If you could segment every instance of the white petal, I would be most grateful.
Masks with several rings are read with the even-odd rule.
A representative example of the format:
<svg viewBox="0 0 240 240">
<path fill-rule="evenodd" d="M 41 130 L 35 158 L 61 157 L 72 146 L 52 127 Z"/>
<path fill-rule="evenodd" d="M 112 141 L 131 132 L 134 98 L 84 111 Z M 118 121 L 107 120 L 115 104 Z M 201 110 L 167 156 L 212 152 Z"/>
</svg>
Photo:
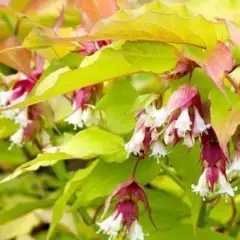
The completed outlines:
<svg viewBox="0 0 240 240">
<path fill-rule="evenodd" d="M 140 152 L 142 148 L 143 142 L 145 136 L 145 132 L 144 128 L 139 129 L 138 131 L 134 132 L 133 136 L 132 137 L 129 142 L 125 145 L 125 149 L 128 153 L 128 157 L 132 152 L 134 155 L 138 155 Z"/>
<path fill-rule="evenodd" d="M 206 168 L 200 177 L 197 185 L 193 185 L 191 186 L 193 191 L 194 192 L 199 193 L 200 196 L 204 198 L 202 199 L 205 200 L 205 198 L 210 192 L 208 185 L 207 179 L 206 178 L 207 170 Z"/>
<path fill-rule="evenodd" d="M 14 121 L 16 117 L 19 112 L 19 109 L 13 109 L 15 110 L 11 110 L 3 111 L 2 114 L 4 117 L 13 121 Z"/>
<path fill-rule="evenodd" d="M 175 137 L 173 132 L 174 130 L 175 121 L 173 121 L 168 127 L 165 132 L 164 136 L 164 140 L 165 144 L 169 145 L 168 144 L 173 142 L 174 141 L 174 137 Z"/>
<path fill-rule="evenodd" d="M 142 119 L 144 120 L 144 125 L 147 127 L 159 127 L 163 125 L 166 121 L 169 115 L 166 110 L 166 108 L 162 108 L 158 110 L 157 110 L 155 106 L 151 105 L 144 110 L 146 110 L 146 114 L 142 115 Z"/>
<path fill-rule="evenodd" d="M 154 143 L 153 143 L 151 147 L 152 151 L 152 154 L 149 156 L 153 156 L 157 158 L 158 159 L 167 155 L 168 153 L 164 146 L 158 141 Z"/>
<path fill-rule="evenodd" d="M 28 124 L 32 122 L 28 119 L 28 113 L 26 108 L 22 110 L 21 110 L 17 116 L 16 116 L 14 120 L 16 124 L 18 124 L 22 127 L 24 128 L 27 127 Z"/>
<path fill-rule="evenodd" d="M 195 106 L 194 109 L 194 121 L 193 134 L 197 135 L 196 136 L 204 132 L 210 127 L 209 124 L 206 125 L 197 108 Z"/>
<path fill-rule="evenodd" d="M 191 129 L 192 121 L 191 123 L 190 117 L 188 111 L 188 109 L 183 109 L 185 110 L 182 110 L 180 115 L 176 121 L 175 123 L 175 127 L 178 131 L 179 138 L 180 137 L 184 137 L 187 131 L 190 131 Z"/>
<path fill-rule="evenodd" d="M 219 171 L 219 176 L 218 180 L 219 188 L 219 193 L 222 194 L 226 194 L 232 197 L 234 196 L 234 191 L 238 190 L 235 188 L 233 189 L 230 184 L 227 180 L 225 176 L 223 175 L 221 171 Z"/>
<path fill-rule="evenodd" d="M 156 120 L 155 125 L 155 127 L 159 127 L 163 125 L 166 121 L 169 115 L 166 109 L 167 108 L 161 108 L 161 109 L 155 112 L 155 122 Z"/>
<path fill-rule="evenodd" d="M 97 222 L 97 226 L 98 224 L 100 228 L 98 232 L 98 233 L 102 231 L 103 231 L 103 233 L 108 235 L 110 236 L 109 239 L 116 238 L 121 228 L 122 224 L 123 217 L 121 213 L 119 215 L 117 211 L 112 215 L 103 221 L 101 222 Z"/>
<path fill-rule="evenodd" d="M 13 91 L 3 91 L 5 92 L 0 92 L 0 105 L 4 106 L 8 105 L 7 104 L 12 98 Z"/>
<path fill-rule="evenodd" d="M 195 138 L 188 133 L 187 133 L 184 138 L 184 142 L 183 142 L 185 146 L 189 147 L 187 148 L 192 148 L 195 142 Z"/>
<path fill-rule="evenodd" d="M 83 122 L 82 115 L 82 109 L 80 108 L 76 110 L 71 114 L 73 115 L 71 115 L 67 118 L 64 120 L 70 124 L 74 125 L 74 128 L 76 131 L 77 127 L 82 128 L 84 124 Z"/>
<path fill-rule="evenodd" d="M 88 107 L 84 109 L 82 113 L 82 119 L 84 123 L 87 127 L 90 127 L 93 123 L 93 118 L 92 109 L 91 111 L 90 107 Z"/>
<path fill-rule="evenodd" d="M 238 173 L 240 172 L 240 158 L 239 156 L 235 156 L 232 162 L 229 166 L 227 172 L 227 174 Z"/>
<path fill-rule="evenodd" d="M 132 224 L 129 230 L 129 240 L 144 240 L 144 233 L 143 233 L 141 225 L 139 224 L 137 220 L 135 220 Z"/>
<path fill-rule="evenodd" d="M 20 128 L 17 132 L 10 137 L 10 141 L 14 144 L 15 144 L 19 146 L 21 146 L 23 141 L 24 133 L 24 129 L 22 128 Z"/>
</svg>

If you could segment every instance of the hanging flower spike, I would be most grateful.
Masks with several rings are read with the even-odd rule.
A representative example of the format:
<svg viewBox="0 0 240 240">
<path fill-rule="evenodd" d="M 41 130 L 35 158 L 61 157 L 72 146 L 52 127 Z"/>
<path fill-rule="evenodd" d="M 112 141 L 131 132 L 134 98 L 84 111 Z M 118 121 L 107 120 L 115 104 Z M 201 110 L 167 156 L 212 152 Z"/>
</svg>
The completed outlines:
<svg viewBox="0 0 240 240">
<path fill-rule="evenodd" d="M 200 194 L 204 198 L 211 192 L 215 191 L 223 195 L 234 196 L 234 191 L 236 191 L 236 188 L 232 188 L 226 177 L 226 167 L 227 159 L 218 143 L 216 135 L 212 128 L 208 129 L 208 134 L 204 133 L 201 138 L 202 140 L 202 148 L 201 152 L 202 164 L 204 168 L 203 174 L 201 176 L 198 182 L 197 186 L 193 185 L 192 186 L 193 191 Z"/>
<path fill-rule="evenodd" d="M 143 189 L 133 180 L 129 180 L 129 181 L 119 184 L 113 192 L 106 200 L 104 209 L 103 214 L 101 219 L 103 219 L 109 208 L 113 198 L 118 195 L 119 200 L 116 205 L 114 213 L 109 217 L 101 222 L 96 223 L 100 226 L 99 232 L 103 231 L 106 234 L 110 236 L 109 238 L 111 239 L 117 236 L 121 230 L 124 230 L 124 226 L 126 226 L 125 230 L 127 231 L 128 236 L 130 240 L 140 240 L 144 239 L 144 235 L 141 226 L 138 221 L 138 214 L 139 212 L 137 203 L 139 201 L 143 202 L 146 209 L 151 216 L 151 211 L 145 194 Z"/>
<path fill-rule="evenodd" d="M 143 188 L 136 182 L 133 180 L 129 180 L 118 185 L 114 191 L 112 193 L 106 200 L 104 210 L 101 219 L 103 219 L 109 208 L 112 201 L 115 196 L 118 196 L 120 200 L 123 199 L 129 198 L 134 199 L 138 202 L 139 201 L 143 203 L 147 212 L 148 212 L 150 219 L 153 225 L 156 227 L 154 223 L 153 222 L 151 215 L 151 208 L 150 208 L 148 200 Z"/>
<path fill-rule="evenodd" d="M 223 195 L 227 195 L 231 197 L 235 196 L 234 195 L 234 191 L 238 190 L 236 189 L 238 188 L 232 188 L 230 184 L 227 180 L 223 173 L 216 167 L 212 168 L 208 167 L 209 168 L 205 169 L 198 182 L 197 186 L 193 185 L 192 186 L 193 191 L 200 194 L 203 198 L 205 201 L 205 197 L 212 192 L 214 192 L 214 186 L 216 185 L 219 190 L 217 192 Z"/>
<path fill-rule="evenodd" d="M 68 117 L 64 120 L 70 124 L 74 125 L 74 128 L 76 131 L 77 127 L 81 128 L 85 125 L 88 127 L 92 125 L 93 121 L 92 116 L 90 116 L 91 112 L 91 109 L 87 109 L 90 107 L 86 104 L 88 104 L 92 94 L 93 88 L 93 86 L 89 87 L 85 87 L 75 92 L 74 100 L 73 105 L 73 113 Z"/>
</svg>

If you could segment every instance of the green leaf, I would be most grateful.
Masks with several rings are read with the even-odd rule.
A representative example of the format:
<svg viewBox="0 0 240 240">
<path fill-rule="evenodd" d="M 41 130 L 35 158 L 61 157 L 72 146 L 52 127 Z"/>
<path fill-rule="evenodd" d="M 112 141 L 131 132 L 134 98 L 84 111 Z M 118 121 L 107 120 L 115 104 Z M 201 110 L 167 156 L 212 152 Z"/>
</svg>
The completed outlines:
<svg viewBox="0 0 240 240">
<path fill-rule="evenodd" d="M 19 203 L 17 204 L 13 207 L 9 209 L 4 210 L 0 212 L 0 224 L 3 224 L 14 219 L 24 215 L 34 210 L 35 209 L 50 207 L 56 200 L 56 194 L 53 194 L 55 195 L 45 198 L 46 199 L 28 201 L 24 203 Z"/>
<path fill-rule="evenodd" d="M 18 126 L 10 120 L 6 118 L 2 117 L 0 117 L 0 139 L 2 139 L 6 138 L 15 133 L 18 128 Z"/>
<path fill-rule="evenodd" d="M 208 229 L 202 229 L 198 228 L 196 234 L 193 233 L 191 226 L 187 225 L 180 224 L 176 224 L 178 225 L 174 228 L 170 230 L 163 231 L 159 231 L 155 233 L 150 234 L 148 238 L 150 240 L 156 240 L 160 239 L 169 240 L 175 240 L 177 235 L 178 240 L 179 239 L 190 240 L 204 240 L 202 239 L 209 240 L 215 239 L 220 240 L 233 240 L 233 238 L 224 235 L 213 231 Z"/>
<path fill-rule="evenodd" d="M 196 143 L 193 148 L 189 151 L 185 146 L 179 144 L 175 146 L 172 152 L 169 156 L 170 159 L 173 166 L 176 170 L 181 176 L 183 180 L 183 182 L 186 187 L 186 192 L 188 196 L 191 203 L 192 209 L 192 220 L 193 228 L 195 229 L 197 225 L 202 203 L 200 196 L 199 196 L 191 191 L 191 185 L 197 183 L 201 173 L 201 169 L 199 157 L 200 148 L 200 144 Z"/>
<path fill-rule="evenodd" d="M 91 173 L 86 179 L 79 192 L 77 195 L 78 199 L 74 205 L 75 208 L 81 206 L 85 205 L 89 205 L 95 199 L 109 195 L 117 186 L 119 184 L 128 180 L 131 175 L 136 160 L 131 158 L 123 163 L 105 163 L 104 161 L 100 161 L 98 165 L 94 169 Z M 143 184 L 147 184 L 158 174 L 160 169 L 155 159 L 147 158 L 149 159 L 142 160 L 139 165 L 137 171 L 136 175 L 137 181 Z"/>
<path fill-rule="evenodd" d="M 150 94 L 145 94 L 138 97 L 137 98 L 132 107 L 131 111 L 134 112 L 141 110 L 145 108 L 151 104 L 151 103 L 157 99 L 158 99 L 159 95 L 154 93 L 148 93 Z"/>
<path fill-rule="evenodd" d="M 217 23 L 211 22 L 200 16 L 195 17 L 191 16 L 187 18 L 180 17 L 178 13 L 166 14 L 168 13 L 158 12 L 155 8 L 155 11 L 150 11 L 143 14 L 142 15 L 140 10 L 137 14 L 135 9 L 135 18 L 121 20 L 119 16 L 113 16 L 114 19 L 100 23 L 94 28 L 91 34 L 96 39 L 119 39 L 136 40 L 155 41 L 173 43 L 181 43 L 193 45 L 205 48 L 208 47 L 212 47 L 216 45 L 217 41 L 221 41 L 225 42 L 228 38 L 228 31 L 226 25 L 222 23 Z M 126 16 L 131 15 L 127 11 Z"/>
<path fill-rule="evenodd" d="M 60 197 L 55 203 L 53 209 L 53 215 L 50 228 L 48 234 L 47 239 L 50 239 L 57 225 L 61 219 L 63 215 L 64 209 L 68 201 L 73 194 L 77 189 L 82 181 L 91 173 L 98 163 L 98 161 L 96 161 L 93 163 L 88 167 L 87 168 L 78 170 L 75 174 L 70 181 L 68 181 L 61 196 Z"/>
<path fill-rule="evenodd" d="M 240 100 L 238 95 L 234 93 L 227 89 L 225 90 L 229 99 L 231 103 L 231 105 L 229 105 L 229 103 L 223 95 L 217 89 L 213 89 L 210 95 L 211 103 L 211 123 L 216 133 L 221 146 L 224 150 L 230 138 L 234 133 L 236 129 L 240 122 Z"/>
<path fill-rule="evenodd" d="M 164 6 L 155 4 L 154 6 L 147 5 L 145 9 L 141 8 L 132 10 L 120 11 L 111 17 L 96 24 L 88 36 L 83 36 L 75 38 L 69 38 L 69 40 L 76 41 L 101 40 L 105 39 L 106 40 L 112 39 L 116 40 L 120 39 L 129 40 L 138 40 L 171 43 L 187 44 L 205 48 L 211 47 L 215 46 L 218 41 L 226 42 L 228 40 L 229 34 L 225 23 L 221 22 L 216 23 L 207 20 L 201 16 L 196 16 L 190 12 L 184 13 L 183 9 L 171 8 Z M 61 38 L 56 38 L 49 30 L 43 29 L 42 30 L 38 28 L 33 30 L 24 43 L 24 47 L 34 47 L 50 45 L 64 43 L 65 40 Z M 44 40 L 40 44 L 36 44 L 37 35 Z"/>
<path fill-rule="evenodd" d="M 115 81 L 112 87 L 102 99 L 97 103 L 96 108 L 103 110 L 106 115 L 107 126 L 113 133 L 118 134 L 123 134 L 127 133 L 133 129 L 135 125 L 134 117 L 130 110 L 137 96 L 136 92 L 129 81 L 124 79 L 119 80 Z"/>
<path fill-rule="evenodd" d="M 35 171 L 41 167 L 51 166 L 55 164 L 60 160 L 68 159 L 72 159 L 73 157 L 65 153 L 61 152 L 56 152 L 58 153 L 47 153 L 39 154 L 35 159 L 24 164 L 15 169 L 15 171 L 11 174 L 2 180 L 0 183 L 4 183 L 5 182 L 13 179 L 21 175 L 26 172 L 33 171 Z"/>
<path fill-rule="evenodd" d="M 159 74 L 173 69 L 177 62 L 177 57 L 174 58 L 174 54 L 177 54 L 177 49 L 166 44 L 135 42 L 127 42 L 116 48 L 116 44 L 114 49 L 110 47 L 105 48 L 91 56 L 86 57 L 78 69 L 69 71 L 68 67 L 61 68 L 46 77 L 41 79 L 27 99 L 25 101 L 15 105 L 15 107 L 21 107 L 26 106 L 49 99 L 55 96 L 59 95 L 87 86 L 102 82 L 108 80 L 117 78 L 141 71 L 151 71 Z M 132 48 L 131 52 L 124 51 L 124 47 Z M 146 69 L 144 66 L 147 60 L 149 62 Z M 111 63 L 111 67 L 106 67 L 110 61 Z M 168 58 L 166 52 L 170 53 L 172 51 Z M 152 54 L 156 51 L 157 54 Z M 169 61 L 169 64 L 164 63 Z M 160 48 L 162 52 L 159 52 Z"/>
<path fill-rule="evenodd" d="M 137 43 L 139 44 L 132 44 L 132 42 L 126 42 L 122 47 L 122 51 L 125 58 L 128 61 L 133 65 L 146 72 L 165 72 L 167 68 L 168 69 L 172 69 L 175 65 L 178 59 L 177 54 L 177 50 L 174 51 L 174 49 L 171 45 L 161 44 L 154 44 L 154 45 L 150 42 L 145 42 L 141 41 Z"/>
<path fill-rule="evenodd" d="M 0 144 L 0 164 L 14 165 L 18 165 L 24 163 L 27 159 L 22 149 L 15 146 L 10 149 L 12 150 L 9 150 L 11 143 L 1 141 Z"/>
<path fill-rule="evenodd" d="M 120 137 L 95 127 L 94 127 L 81 131 L 77 134 L 69 141 L 61 147 L 61 151 L 78 158 L 85 159 L 90 159 L 98 156 L 103 158 L 105 161 L 110 162 L 116 161 L 117 162 L 121 162 L 126 160 L 126 153 L 124 149 L 124 140 Z"/>
</svg>

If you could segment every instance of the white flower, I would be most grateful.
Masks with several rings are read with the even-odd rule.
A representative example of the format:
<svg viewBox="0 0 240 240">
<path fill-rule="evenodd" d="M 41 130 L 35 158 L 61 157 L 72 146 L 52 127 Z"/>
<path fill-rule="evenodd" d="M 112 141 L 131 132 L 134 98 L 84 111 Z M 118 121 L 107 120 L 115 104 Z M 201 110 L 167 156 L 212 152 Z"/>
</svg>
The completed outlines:
<svg viewBox="0 0 240 240">
<path fill-rule="evenodd" d="M 218 175 L 217 184 L 218 190 L 217 192 L 223 195 L 228 195 L 232 197 L 234 196 L 234 191 L 238 190 L 236 189 L 238 188 L 232 188 L 230 184 L 227 180 L 223 173 L 219 170 L 218 171 Z M 205 169 L 203 173 L 199 179 L 197 186 L 193 185 L 192 184 L 192 188 L 193 192 L 199 193 L 203 198 L 204 201 L 205 199 L 205 198 L 210 192 L 209 185 L 207 179 L 207 173 L 208 169 Z"/>
<path fill-rule="evenodd" d="M 132 137 L 129 142 L 125 145 L 125 149 L 128 153 L 128 158 L 131 153 L 133 153 L 135 155 L 139 154 L 142 148 L 143 142 L 145 135 L 145 129 L 143 128 L 138 129 L 140 130 L 135 131 Z"/>
<path fill-rule="evenodd" d="M 16 117 L 19 112 L 19 109 L 12 109 L 14 110 L 10 110 L 4 111 L 2 113 L 3 117 L 4 117 L 13 121 L 14 121 Z"/>
<path fill-rule="evenodd" d="M 174 134 L 174 129 L 175 121 L 173 121 L 167 128 L 164 135 L 164 140 L 165 144 L 168 144 L 173 142 L 175 137 Z"/>
<path fill-rule="evenodd" d="M 20 128 L 17 132 L 10 137 L 10 141 L 14 144 L 20 146 L 21 146 L 23 141 L 24 135 L 24 129 L 22 128 Z"/>
<path fill-rule="evenodd" d="M 167 120 L 168 116 L 167 112 L 165 108 L 160 108 L 162 109 L 157 110 L 155 106 L 151 105 L 145 109 L 146 111 L 146 112 L 143 116 L 142 114 L 142 118 L 144 121 L 144 125 L 147 127 L 158 127 L 162 126 L 165 122 Z"/>
<path fill-rule="evenodd" d="M 206 131 L 210 126 L 210 124 L 205 124 L 205 123 L 198 110 L 195 106 L 194 108 L 194 120 L 193 133 L 196 137 L 197 136 Z"/>
<path fill-rule="evenodd" d="M 74 128 L 76 131 L 77 127 L 82 128 L 84 124 L 83 121 L 82 116 L 82 112 L 83 114 L 82 108 L 78 108 L 80 109 L 75 110 L 69 117 L 64 120 L 70 124 L 73 124 L 74 126 Z"/>
<path fill-rule="evenodd" d="M 6 106 L 7 104 L 12 98 L 13 91 L 3 91 L 5 92 L 0 92 L 0 102 L 1 106 Z"/>
<path fill-rule="evenodd" d="M 31 120 L 28 119 L 28 114 L 27 109 L 24 109 L 22 110 L 16 115 L 14 119 L 15 123 L 20 125 L 20 126 L 24 128 L 27 127 L 28 124 L 31 123 Z"/>
<path fill-rule="evenodd" d="M 169 115 L 166 108 L 161 108 L 161 109 L 156 111 L 155 113 L 154 111 L 155 123 L 155 127 L 159 127 L 163 125 L 166 121 Z"/>
<path fill-rule="evenodd" d="M 180 137 L 184 137 L 187 131 L 190 131 L 191 129 L 192 121 L 191 123 L 190 117 L 188 111 L 188 109 L 183 109 L 185 110 L 182 110 L 180 115 L 176 121 L 175 123 L 175 127 L 178 131 L 179 138 Z"/>
<path fill-rule="evenodd" d="M 159 158 L 166 156 L 168 153 L 164 146 L 158 141 L 156 142 L 154 142 L 151 147 L 152 151 L 152 154 L 149 156 L 153 156 L 156 157 L 158 162 L 159 162 Z"/>
<path fill-rule="evenodd" d="M 206 168 L 200 177 L 197 185 L 193 185 L 191 186 L 193 191 L 194 192 L 199 193 L 200 196 L 204 198 L 202 199 L 205 200 L 205 198 L 210 192 L 207 180 L 207 170 Z"/>
<path fill-rule="evenodd" d="M 90 127 L 93 123 L 93 114 L 91 109 L 89 108 L 91 107 L 88 107 L 84 109 L 82 113 L 82 120 L 86 126 L 86 127 Z"/>
<path fill-rule="evenodd" d="M 223 195 L 228 195 L 232 197 L 234 196 L 234 191 L 238 190 L 236 189 L 238 188 L 232 188 L 230 184 L 227 180 L 225 176 L 223 175 L 221 171 L 219 171 L 219 175 L 218 180 L 219 190 L 218 192 Z"/>
<path fill-rule="evenodd" d="M 139 224 L 137 220 L 135 220 L 132 224 L 129 230 L 129 240 L 144 240 L 144 233 L 143 233 L 141 225 Z"/>
<path fill-rule="evenodd" d="M 193 147 L 193 146 L 195 142 L 195 138 L 188 133 L 187 133 L 184 138 L 184 140 L 183 144 L 189 148 Z"/>
<path fill-rule="evenodd" d="M 104 232 L 102 233 L 109 235 L 109 240 L 113 238 L 117 237 L 118 234 L 121 228 L 122 224 L 123 218 L 122 214 L 116 211 L 112 214 L 114 215 L 109 216 L 108 218 L 101 222 L 97 222 L 97 226 L 98 224 L 100 228 L 98 232 L 99 234 L 102 230 Z"/>
<path fill-rule="evenodd" d="M 227 172 L 228 175 L 234 173 L 239 173 L 240 171 L 240 158 L 239 156 L 235 156 L 232 162 L 229 166 Z"/>
</svg>

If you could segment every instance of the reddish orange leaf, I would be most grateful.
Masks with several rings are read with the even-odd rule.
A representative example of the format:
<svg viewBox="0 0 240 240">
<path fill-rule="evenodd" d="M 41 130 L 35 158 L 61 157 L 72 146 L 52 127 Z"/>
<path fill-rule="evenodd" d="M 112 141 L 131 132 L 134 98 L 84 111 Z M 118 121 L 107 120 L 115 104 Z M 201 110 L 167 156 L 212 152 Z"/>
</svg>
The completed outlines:
<svg viewBox="0 0 240 240">
<path fill-rule="evenodd" d="M 79 8 L 84 12 L 83 15 L 83 19 L 85 28 L 88 30 L 90 30 L 94 24 L 100 20 L 108 17 L 112 15 L 118 10 L 118 6 L 117 5 L 116 0 L 77 0 L 76 3 Z"/>
<path fill-rule="evenodd" d="M 31 58 L 31 53 L 29 50 L 22 48 L 20 43 L 14 38 L 9 38 L 4 42 L 0 43 L 0 62 L 1 62 L 23 73 L 27 75 L 31 75 L 31 68 L 30 64 Z"/>
<path fill-rule="evenodd" d="M 223 80 L 225 73 L 231 71 L 234 65 L 234 62 L 231 50 L 223 43 L 219 41 L 216 47 L 210 54 L 207 59 L 203 62 L 202 66 L 205 71 L 213 80 L 219 89 L 223 89 Z"/>
</svg>

